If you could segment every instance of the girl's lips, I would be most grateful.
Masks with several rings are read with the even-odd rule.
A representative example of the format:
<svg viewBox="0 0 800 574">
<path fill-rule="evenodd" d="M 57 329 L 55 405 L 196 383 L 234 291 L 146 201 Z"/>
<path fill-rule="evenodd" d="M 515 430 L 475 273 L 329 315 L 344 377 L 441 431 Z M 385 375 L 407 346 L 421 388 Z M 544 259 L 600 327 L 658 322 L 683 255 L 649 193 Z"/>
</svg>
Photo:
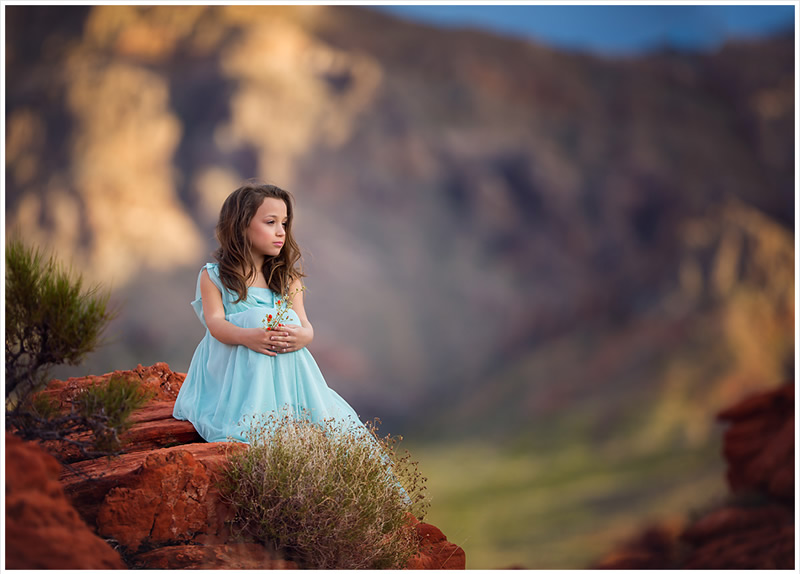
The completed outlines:
<svg viewBox="0 0 800 574">
<path fill-rule="evenodd" d="M 281 242 L 274 242 L 273 245 L 280 247 L 284 244 Z"/>
</svg>

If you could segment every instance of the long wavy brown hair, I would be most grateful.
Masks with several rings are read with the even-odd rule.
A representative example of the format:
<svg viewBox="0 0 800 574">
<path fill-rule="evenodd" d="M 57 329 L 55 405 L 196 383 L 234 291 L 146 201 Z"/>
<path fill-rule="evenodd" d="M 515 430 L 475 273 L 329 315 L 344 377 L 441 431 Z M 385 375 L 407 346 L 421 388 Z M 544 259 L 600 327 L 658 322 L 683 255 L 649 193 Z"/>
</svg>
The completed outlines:
<svg viewBox="0 0 800 574">
<path fill-rule="evenodd" d="M 269 288 L 281 295 L 286 294 L 293 281 L 305 276 L 300 267 L 301 252 L 292 234 L 293 212 L 293 199 L 290 193 L 276 186 L 248 181 L 229 195 L 223 204 L 216 228 L 216 237 L 221 246 L 212 254 L 219 264 L 220 278 L 225 287 L 238 294 L 238 303 L 247 297 L 247 284 L 256 277 L 257 271 L 252 264 L 251 253 L 251 243 L 247 236 L 246 230 L 258 209 L 266 198 L 281 199 L 287 206 L 287 221 L 284 244 L 278 256 L 265 257 L 262 270 Z"/>
</svg>

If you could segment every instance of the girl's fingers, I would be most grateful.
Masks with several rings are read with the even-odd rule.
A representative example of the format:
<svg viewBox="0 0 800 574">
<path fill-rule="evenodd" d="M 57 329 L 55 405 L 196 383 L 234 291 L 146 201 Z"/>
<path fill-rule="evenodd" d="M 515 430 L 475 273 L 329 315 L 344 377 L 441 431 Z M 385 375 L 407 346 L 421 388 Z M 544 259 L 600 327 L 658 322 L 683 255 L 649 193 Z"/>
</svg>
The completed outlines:
<svg viewBox="0 0 800 574">
<path fill-rule="evenodd" d="M 283 337 L 272 335 L 263 353 L 271 356 L 275 356 L 279 353 L 291 352 L 293 346 L 296 341 L 291 340 L 291 338 L 287 336 Z"/>
</svg>

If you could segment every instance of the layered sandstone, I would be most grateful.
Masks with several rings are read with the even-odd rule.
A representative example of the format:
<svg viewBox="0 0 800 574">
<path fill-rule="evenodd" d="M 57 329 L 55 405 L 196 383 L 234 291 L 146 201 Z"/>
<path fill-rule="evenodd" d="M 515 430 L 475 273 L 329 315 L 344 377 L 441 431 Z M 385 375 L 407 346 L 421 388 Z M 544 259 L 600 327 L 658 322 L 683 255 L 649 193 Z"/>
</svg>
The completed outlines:
<svg viewBox="0 0 800 574">
<path fill-rule="evenodd" d="M 185 375 L 172 372 L 164 362 L 149 367 L 53 382 L 45 392 L 65 405 L 82 389 L 117 376 L 138 379 L 156 397 L 132 416 L 134 424 L 122 437 L 125 450 L 120 456 L 81 460 L 78 452 L 46 445 L 68 463 L 63 467 L 40 447 L 7 434 L 7 546 L 11 549 L 6 558 L 10 568 L 112 568 L 203 569 L 297 568 L 295 563 L 281 559 L 257 541 L 233 533 L 231 508 L 220 498 L 217 485 L 218 472 L 232 449 L 248 448 L 240 443 L 205 443 L 189 422 L 172 419 L 172 407 Z M 422 551 L 408 562 L 409 569 L 465 568 L 465 551 L 448 541 L 437 527 L 413 520 Z M 42 553 L 41 548 L 53 548 L 52 552 Z"/>
</svg>

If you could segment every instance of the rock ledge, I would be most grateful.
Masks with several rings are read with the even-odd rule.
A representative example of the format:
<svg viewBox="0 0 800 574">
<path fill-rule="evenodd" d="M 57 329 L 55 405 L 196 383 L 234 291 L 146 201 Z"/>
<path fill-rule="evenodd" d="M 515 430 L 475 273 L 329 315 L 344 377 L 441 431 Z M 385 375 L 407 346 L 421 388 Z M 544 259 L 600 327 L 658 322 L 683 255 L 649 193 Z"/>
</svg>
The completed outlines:
<svg viewBox="0 0 800 574">
<path fill-rule="evenodd" d="M 221 499 L 214 483 L 230 449 L 248 448 L 241 443 L 205 443 L 190 423 L 172 419 L 172 405 L 186 375 L 172 372 L 165 363 L 95 376 L 55 380 L 43 392 L 68 403 L 80 389 L 105 381 L 115 375 L 137 378 L 154 393 L 154 399 L 133 415 L 134 426 L 122 437 L 126 452 L 120 456 L 82 461 L 78 452 L 55 451 L 70 466 L 64 468 L 38 445 L 24 442 L 7 433 L 7 519 L 9 548 L 15 549 L 6 556 L 9 568 L 90 568 L 207 569 L 292 569 L 298 566 L 271 554 L 267 548 L 255 541 L 231 536 L 229 524 L 233 512 Z M 408 562 L 406 569 L 465 569 L 465 553 L 434 526 L 412 520 L 421 542 L 421 552 Z M 34 488 L 60 505 L 50 511 L 46 532 L 39 507 L 20 502 Z M 57 563 L 45 564 L 41 558 L 42 538 L 58 541 Z M 31 463 L 39 469 L 32 480 L 16 480 L 12 477 L 28 475 Z M 53 535 L 53 527 L 64 535 Z"/>
</svg>

